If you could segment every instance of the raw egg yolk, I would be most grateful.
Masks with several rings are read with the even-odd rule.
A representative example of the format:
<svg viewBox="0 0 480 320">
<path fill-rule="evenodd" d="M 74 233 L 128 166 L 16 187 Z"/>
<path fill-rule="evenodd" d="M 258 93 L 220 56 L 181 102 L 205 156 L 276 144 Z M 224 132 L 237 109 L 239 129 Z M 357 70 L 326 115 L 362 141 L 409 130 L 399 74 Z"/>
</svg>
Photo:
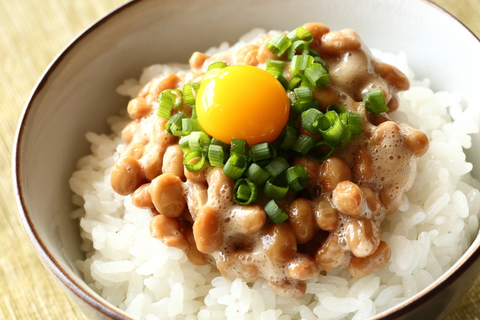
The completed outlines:
<svg viewBox="0 0 480 320">
<path fill-rule="evenodd" d="M 277 79 L 263 69 L 247 65 L 236 65 L 223 68 L 214 69 L 205 74 L 197 94 L 196 103 L 196 110 L 199 121 L 202 127 L 209 135 L 226 143 L 230 144 L 232 138 L 246 140 L 250 146 L 263 142 L 272 142 L 279 136 L 289 117 L 290 103 L 285 90 Z"/>
</svg>

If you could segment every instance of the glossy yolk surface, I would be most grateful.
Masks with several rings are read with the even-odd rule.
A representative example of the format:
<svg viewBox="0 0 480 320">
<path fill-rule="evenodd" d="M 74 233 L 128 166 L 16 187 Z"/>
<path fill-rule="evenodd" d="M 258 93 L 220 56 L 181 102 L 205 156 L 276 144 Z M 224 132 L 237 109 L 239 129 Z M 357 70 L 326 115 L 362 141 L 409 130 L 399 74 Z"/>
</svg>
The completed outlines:
<svg viewBox="0 0 480 320">
<path fill-rule="evenodd" d="M 286 92 L 280 83 L 270 74 L 262 69 L 246 65 L 236 65 L 212 70 L 204 76 L 196 98 L 196 109 L 199 121 L 204 130 L 211 136 L 229 144 L 232 138 L 246 140 L 250 146 L 262 142 L 272 142 L 277 138 L 288 121 L 290 104 Z"/>
</svg>

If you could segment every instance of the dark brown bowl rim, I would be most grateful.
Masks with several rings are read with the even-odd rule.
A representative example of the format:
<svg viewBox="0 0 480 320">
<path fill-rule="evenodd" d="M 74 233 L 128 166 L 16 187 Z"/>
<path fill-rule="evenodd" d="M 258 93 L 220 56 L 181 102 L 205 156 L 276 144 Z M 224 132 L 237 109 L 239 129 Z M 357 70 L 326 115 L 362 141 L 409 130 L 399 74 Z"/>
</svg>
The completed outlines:
<svg viewBox="0 0 480 320">
<path fill-rule="evenodd" d="M 39 237 L 31 219 L 31 215 L 26 206 L 20 181 L 20 152 L 25 123 L 36 97 L 47 82 L 54 70 L 70 51 L 84 38 L 116 15 L 144 0 L 131 0 L 121 5 L 97 20 L 84 30 L 63 49 L 46 69 L 34 88 L 21 115 L 14 142 L 13 162 L 13 183 L 18 213 L 24 230 L 28 237 L 30 242 L 43 264 L 54 274 L 64 287 L 69 289 L 72 294 L 108 318 L 116 320 L 135 320 L 103 299 L 83 290 L 80 284 L 70 276 L 66 270 L 59 264 Z M 454 265 L 425 289 L 398 305 L 376 315 L 371 319 L 396 319 L 421 305 L 435 296 L 435 292 L 447 288 L 473 265 L 478 258 L 475 252 L 479 251 L 480 246 L 473 250 L 470 245 L 468 249 Z M 445 14 L 460 24 L 480 42 L 479 38 L 462 22 L 438 5 L 428 0 L 418 0 Z M 472 251 L 470 255 L 466 255 L 468 251 Z"/>
</svg>

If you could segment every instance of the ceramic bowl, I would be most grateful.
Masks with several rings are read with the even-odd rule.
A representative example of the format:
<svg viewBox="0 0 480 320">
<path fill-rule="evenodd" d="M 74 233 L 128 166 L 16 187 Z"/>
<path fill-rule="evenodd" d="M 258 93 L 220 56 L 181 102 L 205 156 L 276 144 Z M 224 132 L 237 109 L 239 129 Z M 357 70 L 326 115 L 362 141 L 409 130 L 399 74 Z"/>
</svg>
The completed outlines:
<svg viewBox="0 0 480 320">
<path fill-rule="evenodd" d="M 27 104 L 19 125 L 14 152 L 14 177 L 19 213 L 26 232 L 42 262 L 90 319 L 130 319 L 126 314 L 109 304 L 86 285 L 73 261 L 82 258 L 78 222 L 70 219 L 69 214 L 73 208 L 68 181 L 78 158 L 89 153 L 89 146 L 83 135 L 86 131 L 107 132 L 106 117 L 125 107 L 128 101 L 116 94 L 115 89 L 125 78 L 138 77 L 143 67 L 156 63 L 163 63 L 175 61 L 186 62 L 193 51 L 202 51 L 225 40 L 235 42 L 239 36 L 255 27 L 288 31 L 306 22 L 319 21 L 335 30 L 350 28 L 356 29 L 368 46 L 396 53 L 404 50 L 418 78 L 430 77 L 433 90 L 457 91 L 462 94 L 465 103 L 480 102 L 477 77 L 480 72 L 480 42 L 462 24 L 428 1 L 412 0 L 371 0 L 367 1 L 347 0 L 268 0 L 256 1 L 232 0 L 228 1 L 214 0 L 193 1 L 181 0 L 140 0 L 127 3 L 105 16 L 86 30 L 55 59 L 39 81 Z M 464 255 L 448 272 L 419 294 L 390 310 L 378 315 L 376 319 L 433 319 L 445 315 L 465 293 L 480 273 L 480 239 L 477 238 Z M 478 134 L 473 139 L 474 148 L 468 151 L 469 160 L 474 166 L 473 175 L 480 179 L 480 138 Z"/>
</svg>

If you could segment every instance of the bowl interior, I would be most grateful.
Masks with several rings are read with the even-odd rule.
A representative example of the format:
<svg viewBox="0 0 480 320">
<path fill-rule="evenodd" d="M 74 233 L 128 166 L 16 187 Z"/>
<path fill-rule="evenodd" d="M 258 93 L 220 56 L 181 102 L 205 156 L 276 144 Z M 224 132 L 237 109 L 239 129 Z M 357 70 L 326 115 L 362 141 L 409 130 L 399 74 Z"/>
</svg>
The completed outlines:
<svg viewBox="0 0 480 320">
<path fill-rule="evenodd" d="M 174 0 L 141 0 L 129 3 L 97 22 L 77 39 L 54 61 L 38 84 L 26 108 L 19 128 L 15 153 L 14 168 L 18 191 L 17 199 L 26 231 L 43 261 L 71 288 L 93 292 L 81 281 L 82 275 L 73 262 L 82 258 L 77 220 L 70 220 L 70 213 L 73 209 L 68 181 L 78 159 L 90 151 L 83 134 L 90 130 L 97 133 L 108 132 L 105 119 L 127 105 L 127 100 L 115 93 L 115 89 L 124 79 L 139 76 L 142 68 L 155 63 L 186 62 L 193 51 L 203 51 L 212 46 L 217 46 L 223 41 L 236 42 L 238 37 L 254 27 L 281 30 L 288 30 L 308 22 L 322 22 L 333 30 L 351 28 L 357 30 L 367 46 L 397 53 L 404 50 L 417 78 L 431 78 L 433 89 L 461 92 L 466 106 L 480 100 L 480 93 L 474 80 L 480 68 L 480 45 L 477 39 L 457 21 L 427 1 L 411 0 L 379 0 L 371 1 L 339 0 L 335 1 L 301 0 L 226 1 L 208 0 L 195 2 Z M 468 151 L 469 160 L 474 164 L 474 176 L 480 179 L 480 136 L 476 134 L 473 141 L 474 148 Z"/>
</svg>

